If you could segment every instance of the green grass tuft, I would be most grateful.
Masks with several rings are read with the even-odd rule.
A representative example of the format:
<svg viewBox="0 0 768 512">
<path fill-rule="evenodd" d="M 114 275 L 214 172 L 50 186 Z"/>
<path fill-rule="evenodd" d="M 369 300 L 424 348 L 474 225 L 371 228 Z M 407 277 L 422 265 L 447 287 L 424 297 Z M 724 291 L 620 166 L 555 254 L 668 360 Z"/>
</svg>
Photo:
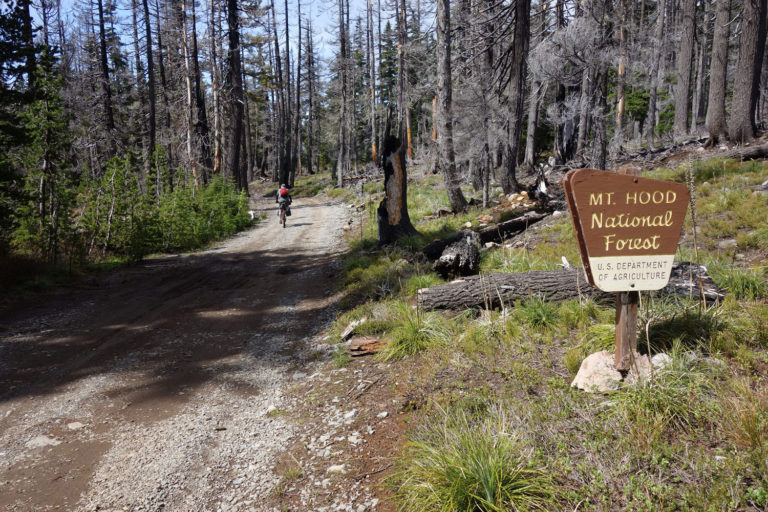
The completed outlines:
<svg viewBox="0 0 768 512">
<path fill-rule="evenodd" d="M 716 284 L 738 299 L 742 300 L 753 301 L 768 298 L 768 282 L 766 282 L 766 273 L 764 269 L 761 276 L 759 272 L 748 269 L 739 268 L 732 265 L 713 265 L 709 269 L 711 275 Z"/>
<path fill-rule="evenodd" d="M 653 378 L 634 385 L 626 386 L 611 395 L 611 412 L 629 432 L 626 439 L 637 456 L 642 458 L 655 449 L 665 434 L 674 432 L 678 434 L 711 423 L 718 409 L 714 398 L 724 369 L 719 362 L 707 358 L 696 352 L 684 352 L 678 343 L 672 353 L 672 362 L 661 370 L 656 371 Z"/>
<path fill-rule="evenodd" d="M 431 312 L 422 312 L 406 303 L 396 302 L 391 305 L 393 314 L 393 328 L 385 335 L 389 342 L 377 356 L 381 359 L 387 361 L 405 358 L 431 348 L 448 344 L 451 339 L 451 334 L 448 323 L 445 317 L 437 313 Z"/>
<path fill-rule="evenodd" d="M 462 411 L 449 415 L 443 412 L 441 420 L 431 422 L 415 435 L 399 462 L 400 471 L 395 476 L 397 484 L 396 496 L 403 512 L 442 512 L 465 511 L 487 512 L 549 510 L 553 500 L 552 483 L 546 472 L 532 463 L 530 450 L 525 450 L 516 437 L 505 430 L 504 419 L 498 412 L 487 419 L 479 421 Z"/>
<path fill-rule="evenodd" d="M 536 297 L 532 298 L 516 302 L 512 315 L 524 323 L 536 329 L 545 330 L 554 328 L 560 319 L 558 304 Z"/>
</svg>

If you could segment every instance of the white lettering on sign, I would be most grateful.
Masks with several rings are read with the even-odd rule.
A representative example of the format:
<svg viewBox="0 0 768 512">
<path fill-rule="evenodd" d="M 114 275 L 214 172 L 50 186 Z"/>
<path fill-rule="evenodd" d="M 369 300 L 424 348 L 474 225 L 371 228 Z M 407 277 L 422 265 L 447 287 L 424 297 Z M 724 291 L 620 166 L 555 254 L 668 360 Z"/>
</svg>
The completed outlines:
<svg viewBox="0 0 768 512">
<path fill-rule="evenodd" d="M 665 191 L 654 191 L 626 192 L 626 200 L 625 204 L 641 205 L 654 204 L 673 204 L 677 198 L 677 193 L 671 190 Z"/>
<path fill-rule="evenodd" d="M 603 212 L 592 212 L 590 229 L 615 228 L 659 227 L 668 227 L 673 225 L 673 211 L 667 210 L 664 214 L 652 215 L 634 215 L 627 213 L 605 216 Z"/>
</svg>

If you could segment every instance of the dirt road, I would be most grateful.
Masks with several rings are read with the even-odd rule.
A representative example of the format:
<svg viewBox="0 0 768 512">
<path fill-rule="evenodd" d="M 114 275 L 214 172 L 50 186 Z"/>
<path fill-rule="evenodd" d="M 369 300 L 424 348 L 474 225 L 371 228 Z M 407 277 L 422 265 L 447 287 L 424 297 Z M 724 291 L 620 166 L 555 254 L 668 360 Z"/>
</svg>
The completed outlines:
<svg viewBox="0 0 768 512">
<path fill-rule="evenodd" d="M 32 303 L 0 309 L 0 510 L 262 510 L 279 477 L 272 469 L 276 450 L 295 434 L 295 426 L 280 417 L 286 393 L 313 370 L 313 353 L 307 340 L 331 319 L 329 291 L 335 276 L 342 224 L 346 219 L 345 207 L 314 200 L 297 200 L 286 229 L 280 227 L 269 202 L 256 205 L 268 214 L 263 223 L 215 248 L 195 254 L 156 258 L 132 267 L 84 281 L 75 288 L 54 292 Z"/>
</svg>

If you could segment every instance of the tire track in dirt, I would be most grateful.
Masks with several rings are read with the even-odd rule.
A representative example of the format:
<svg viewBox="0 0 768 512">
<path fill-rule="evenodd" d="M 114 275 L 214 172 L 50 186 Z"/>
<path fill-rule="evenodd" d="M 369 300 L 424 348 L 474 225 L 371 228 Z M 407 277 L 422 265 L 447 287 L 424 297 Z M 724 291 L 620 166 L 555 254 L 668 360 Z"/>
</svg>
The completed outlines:
<svg viewBox="0 0 768 512">
<path fill-rule="evenodd" d="M 311 370 L 313 356 L 307 340 L 331 318 L 329 291 L 335 274 L 346 209 L 340 205 L 299 199 L 285 229 L 277 224 L 273 206 L 263 201 L 255 206 L 268 217 L 253 229 L 201 253 L 157 258 L 42 297 L 34 304 L 10 306 L 0 310 L 0 492 L 0 510 L 260 510 L 278 478 L 271 471 L 275 452 L 288 443 L 296 427 L 280 419 L 285 393 Z"/>
</svg>

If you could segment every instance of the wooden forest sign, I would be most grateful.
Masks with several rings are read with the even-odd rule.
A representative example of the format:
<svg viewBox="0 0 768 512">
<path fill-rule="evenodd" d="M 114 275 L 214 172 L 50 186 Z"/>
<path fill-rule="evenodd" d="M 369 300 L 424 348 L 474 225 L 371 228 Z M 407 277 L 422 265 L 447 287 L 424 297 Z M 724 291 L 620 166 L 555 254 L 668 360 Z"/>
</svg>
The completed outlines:
<svg viewBox="0 0 768 512">
<path fill-rule="evenodd" d="M 572 217 L 586 274 L 591 284 L 606 292 L 657 290 L 663 288 L 669 280 L 674 257 L 689 202 L 689 190 L 682 184 L 592 169 L 577 169 L 566 173 L 563 183 Z"/>
</svg>

